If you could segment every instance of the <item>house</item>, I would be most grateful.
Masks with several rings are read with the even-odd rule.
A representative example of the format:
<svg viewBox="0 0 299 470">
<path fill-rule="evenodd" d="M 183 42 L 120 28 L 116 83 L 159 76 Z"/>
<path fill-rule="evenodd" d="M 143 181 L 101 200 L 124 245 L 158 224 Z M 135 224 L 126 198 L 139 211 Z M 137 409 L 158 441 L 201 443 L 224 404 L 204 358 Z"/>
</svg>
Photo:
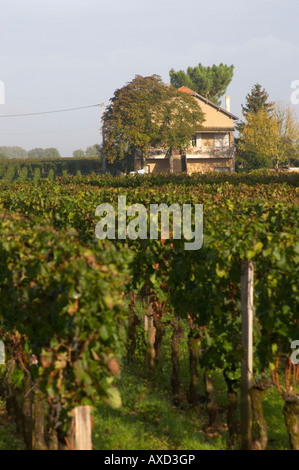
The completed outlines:
<svg viewBox="0 0 299 470">
<path fill-rule="evenodd" d="M 230 98 L 226 95 L 226 110 L 218 106 L 209 100 L 186 87 L 180 87 L 179 91 L 190 94 L 198 103 L 201 109 L 204 114 L 205 120 L 190 142 L 190 146 L 184 152 L 172 149 L 172 158 L 173 172 L 186 172 L 190 174 L 197 172 L 218 171 L 222 171 L 233 172 L 235 168 L 234 159 L 234 124 L 239 118 L 230 113 Z M 148 173 L 170 172 L 170 165 L 169 152 L 164 149 L 150 149 L 146 163 Z"/>
</svg>

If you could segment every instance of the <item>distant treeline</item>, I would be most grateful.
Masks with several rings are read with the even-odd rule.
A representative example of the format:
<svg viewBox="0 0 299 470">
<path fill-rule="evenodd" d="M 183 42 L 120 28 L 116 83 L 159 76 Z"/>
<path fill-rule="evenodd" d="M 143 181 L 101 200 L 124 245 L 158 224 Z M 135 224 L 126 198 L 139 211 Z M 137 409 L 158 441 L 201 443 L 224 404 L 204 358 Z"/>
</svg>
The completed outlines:
<svg viewBox="0 0 299 470">
<path fill-rule="evenodd" d="M 61 156 L 59 152 L 56 148 L 45 148 L 47 149 L 39 148 L 35 148 L 31 150 L 27 151 L 27 150 L 21 147 L 15 146 L 7 147 L 9 146 L 0 146 L 0 158 L 15 159 L 39 158 L 60 158 Z"/>
<path fill-rule="evenodd" d="M 56 177 L 71 175 L 86 175 L 94 173 L 97 174 L 101 172 L 102 163 L 99 157 L 86 157 L 82 158 L 60 158 L 44 159 L 26 158 L 26 160 L 22 159 L 5 159 L 0 158 L 0 179 L 10 182 L 18 179 L 23 180 L 31 179 L 33 180 L 37 180 L 41 178 L 48 178 L 53 181 Z"/>
<path fill-rule="evenodd" d="M 28 151 L 22 147 L 14 146 L 0 146 L 0 159 L 6 158 L 9 159 L 45 159 L 62 158 L 57 148 L 35 148 Z M 73 155 L 74 158 L 79 158 L 101 156 L 101 145 L 96 144 L 88 147 L 84 152 L 82 149 L 74 150 Z"/>
</svg>

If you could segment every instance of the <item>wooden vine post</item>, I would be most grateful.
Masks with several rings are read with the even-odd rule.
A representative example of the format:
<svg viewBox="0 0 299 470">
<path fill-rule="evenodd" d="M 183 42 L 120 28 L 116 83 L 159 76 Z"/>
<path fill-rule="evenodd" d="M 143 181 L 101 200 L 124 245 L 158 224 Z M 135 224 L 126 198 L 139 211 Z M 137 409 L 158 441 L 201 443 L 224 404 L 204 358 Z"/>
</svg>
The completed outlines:
<svg viewBox="0 0 299 470">
<path fill-rule="evenodd" d="M 91 407 L 89 406 L 77 406 L 73 411 L 72 436 L 72 450 L 92 450 L 92 430 Z"/>
<path fill-rule="evenodd" d="M 241 365 L 241 426 L 242 448 L 244 450 L 249 450 L 252 438 L 252 422 L 251 401 L 249 393 L 252 386 L 253 356 L 253 283 L 254 269 L 252 260 L 248 262 L 243 260 L 241 270 L 241 303 L 242 325 L 242 345 L 244 352 L 244 356 Z"/>
</svg>

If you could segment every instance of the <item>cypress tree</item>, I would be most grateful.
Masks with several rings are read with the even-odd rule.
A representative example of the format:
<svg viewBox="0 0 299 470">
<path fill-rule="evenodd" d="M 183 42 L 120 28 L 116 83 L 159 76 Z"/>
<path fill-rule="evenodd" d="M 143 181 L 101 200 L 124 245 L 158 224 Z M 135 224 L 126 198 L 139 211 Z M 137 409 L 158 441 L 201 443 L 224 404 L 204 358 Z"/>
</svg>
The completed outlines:
<svg viewBox="0 0 299 470">
<path fill-rule="evenodd" d="M 256 83 L 251 89 L 251 92 L 246 95 L 246 104 L 243 106 L 242 104 L 242 113 L 245 119 L 246 120 L 249 113 L 253 113 L 257 114 L 261 109 L 267 110 L 269 114 L 274 110 L 275 103 L 268 101 L 269 96 L 266 91 L 260 84 Z M 246 167 L 246 169 L 259 168 L 264 165 L 259 157 L 258 159 L 255 152 L 247 153 L 249 152 L 243 153 L 239 148 L 239 143 L 242 139 L 242 135 L 245 124 L 245 122 L 241 121 L 235 126 L 241 137 L 235 139 L 236 151 L 236 168 Z"/>
<path fill-rule="evenodd" d="M 274 102 L 268 102 L 268 98 L 269 96 L 265 89 L 262 89 L 261 85 L 257 83 L 252 88 L 250 93 L 246 95 L 247 102 L 245 106 L 242 105 L 242 113 L 245 119 L 248 113 L 252 112 L 256 113 L 262 108 L 266 109 L 269 113 L 274 110 Z"/>
</svg>

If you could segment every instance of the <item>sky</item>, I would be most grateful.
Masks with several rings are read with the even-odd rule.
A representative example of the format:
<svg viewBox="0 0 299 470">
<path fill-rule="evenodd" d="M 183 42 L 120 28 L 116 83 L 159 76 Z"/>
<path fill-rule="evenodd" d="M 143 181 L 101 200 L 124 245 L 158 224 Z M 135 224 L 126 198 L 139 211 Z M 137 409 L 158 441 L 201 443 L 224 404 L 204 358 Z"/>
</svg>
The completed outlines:
<svg viewBox="0 0 299 470">
<path fill-rule="evenodd" d="M 20 146 L 28 150 L 38 147 L 57 147 L 62 157 L 71 157 L 74 150 L 86 148 L 102 141 L 100 129 L 102 106 L 97 106 L 72 111 L 23 117 L 1 117 L 13 114 L 44 112 L 102 104 L 107 105 L 115 90 L 127 84 L 137 75 L 147 76 L 155 74 L 160 75 L 164 83 L 169 83 L 169 69 L 186 71 L 187 67 L 194 67 L 200 63 L 205 66 L 222 63 L 234 66 L 234 75 L 226 93 L 231 99 L 231 112 L 241 118 L 242 107 L 254 84 L 259 83 L 269 93 L 269 100 L 292 105 L 299 119 L 299 104 L 291 104 L 292 82 L 299 81 L 299 0 L 214 0 L 210 1 L 192 0 L 31 0 L 0 0 L 0 80 L 5 88 L 5 102 L 0 105 L 0 146 Z"/>
</svg>

